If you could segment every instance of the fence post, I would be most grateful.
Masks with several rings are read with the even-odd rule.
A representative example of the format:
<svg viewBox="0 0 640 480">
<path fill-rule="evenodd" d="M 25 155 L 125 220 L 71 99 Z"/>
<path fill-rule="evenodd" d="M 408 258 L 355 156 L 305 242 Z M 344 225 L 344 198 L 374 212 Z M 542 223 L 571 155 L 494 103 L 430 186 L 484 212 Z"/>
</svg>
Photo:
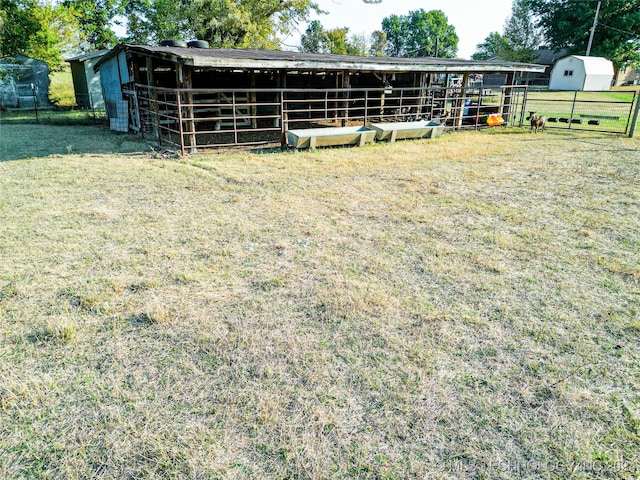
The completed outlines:
<svg viewBox="0 0 640 480">
<path fill-rule="evenodd" d="M 36 119 L 36 123 L 39 124 L 38 104 L 37 93 L 37 85 L 32 84 L 31 82 L 31 87 L 32 91 L 34 106 Z"/>
<path fill-rule="evenodd" d="M 629 138 L 633 138 L 634 137 L 638 122 L 640 114 L 640 96 L 636 93 L 635 98 L 636 96 L 636 103 L 633 116 L 631 123 L 629 134 Z"/>
<path fill-rule="evenodd" d="M 574 94 L 574 98 L 572 103 L 572 107 L 570 115 L 568 128 L 571 129 L 571 126 L 573 122 L 573 115 L 574 115 L 577 98 L 578 91 L 577 90 Z"/>
<path fill-rule="evenodd" d="M 92 112 L 93 120 L 94 120 L 94 124 L 97 124 L 96 115 L 91 91 L 89 91 L 89 100 Z"/>
</svg>

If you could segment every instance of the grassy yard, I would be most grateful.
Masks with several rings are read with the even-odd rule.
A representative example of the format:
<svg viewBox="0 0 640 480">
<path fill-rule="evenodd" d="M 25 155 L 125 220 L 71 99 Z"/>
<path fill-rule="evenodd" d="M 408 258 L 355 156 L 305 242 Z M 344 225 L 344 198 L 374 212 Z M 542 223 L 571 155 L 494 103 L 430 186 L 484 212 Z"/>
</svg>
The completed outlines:
<svg viewBox="0 0 640 480">
<path fill-rule="evenodd" d="M 522 129 L 456 133 L 433 140 L 292 153 L 220 151 L 182 160 L 154 151 L 134 137 L 110 135 L 95 127 L 2 125 L 0 135 L 0 301 L 0 478 L 253 478 L 366 479 L 483 478 L 638 478 L 640 467 L 640 140 L 556 130 L 532 136 Z"/>
<path fill-rule="evenodd" d="M 633 89 L 625 88 L 607 92 L 569 92 L 547 91 L 530 91 L 527 96 L 525 111 L 535 111 L 549 118 L 557 118 L 556 122 L 547 124 L 551 128 L 555 127 L 568 128 L 567 123 L 562 123 L 559 118 L 581 120 L 582 124 L 572 124 L 571 128 L 596 131 L 601 130 L 609 132 L 625 133 L 633 113 L 633 103 L 638 94 Z M 589 120 L 599 122 L 595 125 L 588 124 Z"/>
</svg>

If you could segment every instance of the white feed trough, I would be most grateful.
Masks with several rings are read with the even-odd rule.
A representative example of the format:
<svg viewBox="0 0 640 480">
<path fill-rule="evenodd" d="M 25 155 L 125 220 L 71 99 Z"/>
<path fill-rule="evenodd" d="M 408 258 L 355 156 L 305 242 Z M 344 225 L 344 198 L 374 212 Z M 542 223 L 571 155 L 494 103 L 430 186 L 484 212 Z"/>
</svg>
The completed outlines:
<svg viewBox="0 0 640 480">
<path fill-rule="evenodd" d="M 444 126 L 438 122 L 430 121 L 416 121 L 414 122 L 406 122 L 376 123 L 370 124 L 370 127 L 376 131 L 376 140 L 388 140 L 393 143 L 396 140 L 403 139 L 434 138 L 441 135 L 444 130 Z"/>
<path fill-rule="evenodd" d="M 375 130 L 362 126 L 355 126 L 351 127 L 335 127 L 304 129 L 286 130 L 288 144 L 296 148 L 313 148 L 325 146 L 354 145 L 362 145 L 373 142 L 376 134 Z"/>
</svg>

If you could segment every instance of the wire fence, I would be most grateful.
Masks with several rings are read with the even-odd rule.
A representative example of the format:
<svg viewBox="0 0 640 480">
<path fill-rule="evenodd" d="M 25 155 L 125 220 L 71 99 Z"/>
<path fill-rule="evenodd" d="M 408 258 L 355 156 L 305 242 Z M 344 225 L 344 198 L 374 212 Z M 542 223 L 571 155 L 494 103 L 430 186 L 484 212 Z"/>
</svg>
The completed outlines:
<svg viewBox="0 0 640 480">
<path fill-rule="evenodd" d="M 547 128 L 558 128 L 595 131 L 609 133 L 628 134 L 631 127 L 635 103 L 639 100 L 637 90 L 623 91 L 585 92 L 581 91 L 540 91 L 530 90 L 527 95 L 526 106 L 527 113 L 534 112 L 547 118 Z"/>
<path fill-rule="evenodd" d="M 28 98 L 28 102 L 23 100 L 17 107 L 0 109 L 0 122 L 8 124 L 12 123 L 58 125 L 102 125 L 106 122 L 107 114 L 102 96 L 90 94 L 76 94 L 76 104 L 60 106 L 43 101 L 35 95 Z"/>
<path fill-rule="evenodd" d="M 138 85 L 130 85 L 121 92 L 103 92 L 104 98 L 124 98 L 118 101 L 106 100 L 93 94 L 77 95 L 77 106 L 61 108 L 41 105 L 36 99 L 25 107 L 0 111 L 0 122 L 60 125 L 108 125 L 113 131 L 134 131 L 184 152 L 202 148 L 236 145 L 254 145 L 284 142 L 286 130 L 338 126 L 367 125 L 374 122 L 402 122 L 438 120 L 448 129 L 481 128 L 492 126 L 528 126 L 529 111 L 547 117 L 547 128 L 585 130 L 627 135 L 631 130 L 639 94 L 638 90 L 594 92 L 564 92 L 532 89 L 525 86 L 504 86 L 492 89 L 475 87 L 383 88 L 307 89 L 171 89 Z"/>
</svg>

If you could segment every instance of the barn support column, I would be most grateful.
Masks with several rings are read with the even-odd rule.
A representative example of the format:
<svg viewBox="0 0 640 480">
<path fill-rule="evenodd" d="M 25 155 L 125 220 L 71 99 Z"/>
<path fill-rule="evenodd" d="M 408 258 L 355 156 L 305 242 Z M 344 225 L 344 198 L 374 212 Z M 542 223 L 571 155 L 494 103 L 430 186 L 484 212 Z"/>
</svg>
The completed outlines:
<svg viewBox="0 0 640 480">
<path fill-rule="evenodd" d="M 342 95 L 344 99 L 342 106 L 343 110 L 342 126 L 345 127 L 347 123 L 348 119 L 349 94 L 348 90 L 350 87 L 350 72 L 346 70 L 342 72 L 342 87 L 343 91 Z"/>
<path fill-rule="evenodd" d="M 154 78 L 153 61 L 151 57 L 146 57 L 145 60 L 147 72 L 147 80 L 148 92 L 150 93 L 149 98 L 154 117 L 154 121 L 152 127 L 152 135 L 156 137 L 161 145 L 162 143 L 160 128 L 160 123 L 157 93 L 154 87 Z"/>
<path fill-rule="evenodd" d="M 281 121 L 281 146 L 283 147 L 287 145 L 286 131 L 289 128 L 288 123 L 288 115 L 286 101 L 287 75 L 286 70 L 284 71 L 280 70 L 278 74 L 278 80 L 280 89 Z"/>
<path fill-rule="evenodd" d="M 336 90 L 333 95 L 334 100 L 332 108 L 333 112 L 332 113 L 333 122 L 337 122 L 338 118 L 338 112 L 339 104 L 338 100 L 340 95 L 337 90 L 340 88 L 340 78 L 341 72 L 336 71 L 334 74 L 334 87 Z"/>
<path fill-rule="evenodd" d="M 382 76 L 383 88 L 380 98 L 380 120 L 383 121 L 384 114 L 385 98 L 386 91 L 387 85 L 387 75 L 385 72 Z"/>
<path fill-rule="evenodd" d="M 273 118 L 273 127 L 280 127 L 282 130 L 282 97 L 281 93 L 276 93 L 273 100 L 277 105 L 274 106 L 274 115 L 278 115 L 279 118 Z M 281 72 L 277 71 L 273 73 L 276 82 L 275 87 L 280 90 L 281 87 L 281 82 L 280 73 Z"/>
<path fill-rule="evenodd" d="M 178 121 L 183 123 L 183 112 L 184 110 L 184 143 L 189 153 L 195 153 L 197 144 L 195 123 L 194 119 L 193 96 L 192 89 L 193 85 L 191 68 L 187 68 L 182 64 L 177 64 L 177 78 L 179 88 L 184 89 L 184 99 L 185 103 L 178 113 Z M 180 91 L 176 91 L 177 96 L 181 95 Z M 181 138 L 181 145 L 183 142 Z"/>
<path fill-rule="evenodd" d="M 420 101 L 417 116 L 421 118 L 423 117 L 425 110 L 431 108 L 432 104 L 432 94 L 430 88 L 430 74 L 420 73 Z"/>
</svg>

